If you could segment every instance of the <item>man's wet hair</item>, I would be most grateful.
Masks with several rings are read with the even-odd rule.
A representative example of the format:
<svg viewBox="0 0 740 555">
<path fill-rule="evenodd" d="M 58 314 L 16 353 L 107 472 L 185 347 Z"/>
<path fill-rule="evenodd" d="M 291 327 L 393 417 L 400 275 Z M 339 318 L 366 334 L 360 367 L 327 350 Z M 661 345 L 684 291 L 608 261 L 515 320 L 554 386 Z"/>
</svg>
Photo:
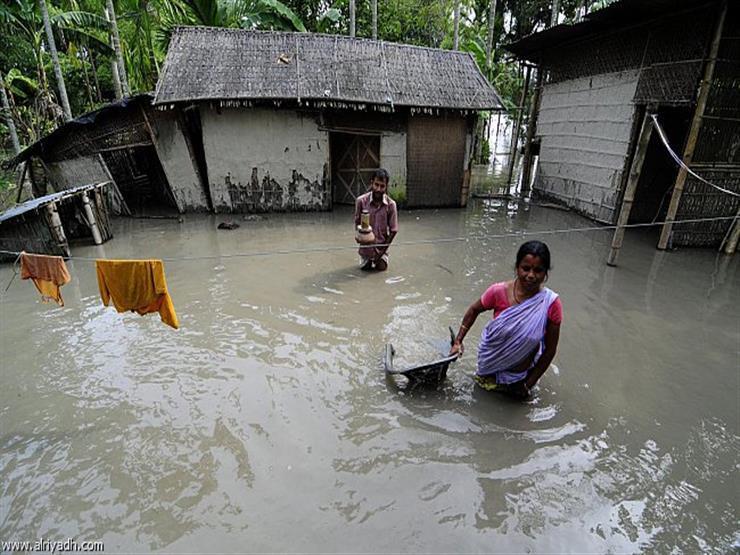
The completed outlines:
<svg viewBox="0 0 740 555">
<path fill-rule="evenodd" d="M 390 179 L 389 174 L 387 170 L 383 168 L 378 168 L 373 172 L 372 179 L 378 178 L 379 179 L 383 180 L 387 184 L 388 184 Z"/>
<path fill-rule="evenodd" d="M 518 267 L 523 258 L 528 255 L 532 255 L 540 258 L 545 269 L 548 272 L 551 268 L 551 257 L 549 248 L 545 243 L 536 240 L 532 240 L 521 245 L 517 253 L 515 266 Z"/>
</svg>

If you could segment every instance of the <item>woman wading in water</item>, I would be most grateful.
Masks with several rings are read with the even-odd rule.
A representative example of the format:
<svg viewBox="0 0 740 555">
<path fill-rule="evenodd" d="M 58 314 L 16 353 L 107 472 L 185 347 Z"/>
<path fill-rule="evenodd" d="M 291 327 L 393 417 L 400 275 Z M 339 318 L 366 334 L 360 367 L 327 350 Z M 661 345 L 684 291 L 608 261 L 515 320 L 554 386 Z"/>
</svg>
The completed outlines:
<svg viewBox="0 0 740 555">
<path fill-rule="evenodd" d="M 484 389 L 501 391 L 525 398 L 552 362 L 557 349 L 562 318 L 562 305 L 558 295 L 544 285 L 551 267 L 550 253 L 548 247 L 540 241 L 529 241 L 520 246 L 516 259 L 516 276 L 514 280 L 494 283 L 467 309 L 449 354 L 464 353 L 463 340 L 481 312 L 493 310 L 493 319 L 486 324 L 481 336 L 475 380 Z"/>
</svg>

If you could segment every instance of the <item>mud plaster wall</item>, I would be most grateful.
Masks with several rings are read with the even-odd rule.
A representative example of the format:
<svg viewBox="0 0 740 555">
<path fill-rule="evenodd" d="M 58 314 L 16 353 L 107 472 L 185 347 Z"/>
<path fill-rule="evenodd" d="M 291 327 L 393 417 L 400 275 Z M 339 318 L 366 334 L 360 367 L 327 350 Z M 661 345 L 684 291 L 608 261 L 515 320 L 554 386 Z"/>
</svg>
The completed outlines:
<svg viewBox="0 0 740 555">
<path fill-rule="evenodd" d="M 96 183 L 109 180 L 108 175 L 100 161 L 98 155 L 93 155 L 74 158 L 57 162 L 50 162 L 47 164 L 49 181 L 51 182 L 55 191 L 61 191 L 81 185 Z"/>
<path fill-rule="evenodd" d="M 207 160 L 209 184 L 215 212 L 252 212 L 322 210 L 329 210 L 329 141 L 327 132 L 319 130 L 317 120 L 310 114 L 298 113 L 294 111 L 257 108 L 222 108 L 220 115 L 215 109 L 204 106 L 201 110 L 205 155 Z"/>
<path fill-rule="evenodd" d="M 181 210 L 185 212 L 195 212 L 208 210 L 205 192 L 202 187 L 187 145 L 176 110 L 159 111 L 152 111 L 152 127 L 157 139 L 158 152 L 162 166 L 173 193 Z"/>
<path fill-rule="evenodd" d="M 612 223 L 616 220 L 620 208 L 615 206 L 619 199 L 621 183 L 629 150 L 635 108 L 632 102 L 638 82 L 638 71 L 634 70 L 585 77 L 544 85 L 537 125 L 537 133 L 542 139 L 538 173 L 533 187 L 540 195 L 559 201 L 576 210 L 597 220 Z"/>
<path fill-rule="evenodd" d="M 380 160 L 381 166 L 389 172 L 390 178 L 390 188 L 399 191 L 406 192 L 406 174 L 407 170 L 406 147 L 407 138 L 406 133 L 398 132 L 384 131 L 381 136 L 380 147 Z"/>
</svg>

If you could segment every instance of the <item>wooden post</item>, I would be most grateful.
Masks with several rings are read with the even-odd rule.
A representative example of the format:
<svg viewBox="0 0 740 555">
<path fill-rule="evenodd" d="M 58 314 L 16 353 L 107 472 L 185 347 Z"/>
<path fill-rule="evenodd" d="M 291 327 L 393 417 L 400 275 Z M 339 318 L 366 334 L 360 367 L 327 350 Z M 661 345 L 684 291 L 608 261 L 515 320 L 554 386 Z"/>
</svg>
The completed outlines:
<svg viewBox="0 0 740 555">
<path fill-rule="evenodd" d="M 724 245 L 724 253 L 730 255 L 734 254 L 736 251 L 738 243 L 740 240 L 740 209 L 739 208 L 736 216 L 732 224 L 733 227 L 728 239 Z"/>
<path fill-rule="evenodd" d="M 84 211 L 86 216 L 88 227 L 90 228 L 93 238 L 94 244 L 99 245 L 103 243 L 99 228 L 91 206 L 89 197 L 87 192 L 83 192 L 81 196 L 82 198 Z"/>
<path fill-rule="evenodd" d="M 510 186 L 515 164 L 519 134 L 525 102 L 528 91 L 531 72 L 531 66 L 527 65 L 526 67 L 525 80 L 520 101 L 515 125 L 512 132 L 511 152 L 506 183 Z"/>
<path fill-rule="evenodd" d="M 537 76 L 534 93 L 529 113 L 527 133 L 523 163 L 522 178 L 522 185 L 521 192 L 522 196 L 526 196 L 531 190 L 530 186 L 531 178 L 532 155 L 531 152 L 532 143 L 536 129 L 536 125 L 540 98 L 541 94 L 543 69 L 540 67 L 537 71 Z"/>
<path fill-rule="evenodd" d="M 59 214 L 55 202 L 50 202 L 45 207 L 49 216 L 50 228 L 53 237 L 57 242 L 58 246 L 62 250 L 65 257 L 69 257 L 71 253 L 69 247 Z"/>
<path fill-rule="evenodd" d="M 697 105 L 693 117 L 682 159 L 686 167 L 691 165 L 710 89 L 727 9 L 727 1 L 722 4 L 710 50 L 697 98 Z M 677 213 L 688 172 L 681 166 L 676 179 L 671 199 L 657 248 L 662 250 L 666 249 L 671 235 L 674 220 Z"/>
<path fill-rule="evenodd" d="M 16 200 L 16 204 L 21 202 L 22 193 L 25 186 L 26 176 L 27 170 L 29 163 L 25 161 L 21 163 L 22 167 L 20 177 L 17 183 L 18 187 L 18 194 Z M 31 198 L 34 198 L 32 187 L 31 188 Z"/>
<path fill-rule="evenodd" d="M 617 227 L 614 233 L 610 253 L 607 261 L 607 265 L 612 266 L 616 266 L 616 260 L 624 238 L 624 227 L 628 222 L 635 194 L 653 127 L 650 114 L 647 110 L 643 119 L 638 143 L 630 169 L 629 176 L 624 195 L 617 223 Z"/>
</svg>

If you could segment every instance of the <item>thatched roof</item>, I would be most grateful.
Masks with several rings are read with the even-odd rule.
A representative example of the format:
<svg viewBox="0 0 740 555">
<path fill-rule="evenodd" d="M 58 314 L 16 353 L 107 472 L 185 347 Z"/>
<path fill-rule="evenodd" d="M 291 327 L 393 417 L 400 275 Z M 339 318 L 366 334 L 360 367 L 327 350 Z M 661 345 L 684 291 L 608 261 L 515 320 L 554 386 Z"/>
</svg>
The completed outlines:
<svg viewBox="0 0 740 555">
<path fill-rule="evenodd" d="M 467 110 L 502 109 L 501 100 L 482 74 L 469 53 L 404 45 L 372 40 L 319 34 L 251 31 L 201 27 L 181 27 L 172 37 L 164 66 L 157 86 L 154 104 L 163 104 L 199 100 L 241 101 L 290 100 L 316 105 L 337 103 L 361 104 L 392 109 L 396 106 Z"/>
</svg>

